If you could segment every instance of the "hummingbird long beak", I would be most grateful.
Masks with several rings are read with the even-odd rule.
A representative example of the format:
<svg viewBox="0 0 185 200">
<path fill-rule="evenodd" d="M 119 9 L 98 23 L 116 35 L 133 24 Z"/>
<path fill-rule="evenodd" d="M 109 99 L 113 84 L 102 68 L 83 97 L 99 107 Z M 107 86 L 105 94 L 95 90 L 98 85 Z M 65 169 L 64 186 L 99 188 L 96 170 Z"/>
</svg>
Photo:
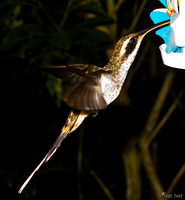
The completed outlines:
<svg viewBox="0 0 185 200">
<path fill-rule="evenodd" d="M 170 24 L 170 19 L 165 21 L 164 21 L 156 24 L 152 26 L 149 28 L 147 28 L 140 32 L 140 33 L 143 37 L 148 33 L 153 30 L 160 28 L 161 28 Z"/>
</svg>

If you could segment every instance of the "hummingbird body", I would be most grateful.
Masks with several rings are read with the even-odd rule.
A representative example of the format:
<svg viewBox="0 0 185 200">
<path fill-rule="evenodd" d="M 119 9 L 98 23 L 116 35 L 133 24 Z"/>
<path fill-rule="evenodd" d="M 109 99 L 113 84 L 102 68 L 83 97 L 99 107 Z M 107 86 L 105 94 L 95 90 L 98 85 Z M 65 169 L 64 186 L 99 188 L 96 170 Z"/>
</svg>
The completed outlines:
<svg viewBox="0 0 185 200">
<path fill-rule="evenodd" d="M 141 43 L 144 36 L 143 34 L 139 35 L 138 33 L 134 33 L 124 37 L 119 40 L 116 46 L 112 56 L 108 64 L 104 67 L 107 71 L 108 68 L 111 72 L 110 74 L 102 74 L 101 77 L 101 85 L 104 97 L 107 103 L 108 104 L 109 104 L 115 100 L 118 96 L 121 90 L 123 84 L 127 75 L 129 69 L 133 62 L 135 58 Z"/>
<path fill-rule="evenodd" d="M 54 66 L 44 67 L 43 70 L 56 77 L 61 78 L 65 81 L 69 82 L 71 86 L 64 95 L 63 99 L 69 107 L 73 108 L 72 109 L 57 139 L 49 151 L 40 163 L 27 179 L 21 187 L 18 192 L 21 193 L 33 176 L 43 163 L 47 162 L 60 146 L 65 137 L 79 127 L 79 126 L 88 115 L 93 114 L 97 114 L 99 110 L 105 109 L 108 105 L 116 99 L 119 94 L 126 77 L 129 69 L 133 62 L 136 56 L 142 40 L 146 34 L 152 30 L 168 25 L 170 23 L 168 19 L 167 21 L 159 23 L 148 29 L 146 29 L 140 32 L 131 34 L 121 38 L 118 42 L 111 58 L 107 65 L 106 64 L 103 68 L 92 65 L 78 64 L 66 66 Z"/>
</svg>

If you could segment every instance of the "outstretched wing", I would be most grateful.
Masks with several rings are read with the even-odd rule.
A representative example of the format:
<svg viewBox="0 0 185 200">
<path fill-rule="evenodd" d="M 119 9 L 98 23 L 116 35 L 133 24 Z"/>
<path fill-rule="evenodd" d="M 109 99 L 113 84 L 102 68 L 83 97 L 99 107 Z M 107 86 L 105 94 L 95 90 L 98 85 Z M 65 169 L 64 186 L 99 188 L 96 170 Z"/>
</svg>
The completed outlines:
<svg viewBox="0 0 185 200">
<path fill-rule="evenodd" d="M 63 79 L 63 80 L 68 82 L 72 84 L 76 84 L 75 83 L 82 80 L 83 79 L 83 75 L 85 70 L 87 66 L 88 65 L 70 65 L 68 66 L 52 66 L 42 67 L 42 70 L 58 78 Z"/>
<path fill-rule="evenodd" d="M 90 65 L 81 65 L 77 64 L 77 65 L 62 66 L 58 66 L 44 67 L 43 70 L 50 74 L 56 76 L 54 77 L 60 78 L 72 84 L 71 86 L 64 95 L 63 99 L 67 104 L 69 106 L 74 109 L 81 110 L 93 110 L 91 111 L 105 109 L 107 106 L 107 104 L 103 96 L 103 95 L 100 83 L 100 73 L 102 69 L 102 68 Z"/>
</svg>

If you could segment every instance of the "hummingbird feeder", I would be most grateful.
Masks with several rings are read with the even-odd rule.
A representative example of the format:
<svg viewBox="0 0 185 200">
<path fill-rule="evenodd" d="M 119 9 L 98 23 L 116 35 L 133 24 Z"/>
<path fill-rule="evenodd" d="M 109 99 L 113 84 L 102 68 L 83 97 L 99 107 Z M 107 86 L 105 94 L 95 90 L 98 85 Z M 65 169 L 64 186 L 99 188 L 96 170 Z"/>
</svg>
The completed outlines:
<svg viewBox="0 0 185 200">
<path fill-rule="evenodd" d="M 185 0 L 160 0 L 160 2 L 167 8 L 163 8 L 157 9 L 155 10 L 150 13 L 150 16 L 154 24 L 164 21 L 170 18 L 170 25 L 160 29 L 156 31 L 156 34 L 163 38 L 163 39 L 165 43 L 160 46 L 159 49 L 160 49 L 163 61 L 164 64 L 170 67 L 185 69 L 185 25 L 184 27 L 185 19 Z"/>
</svg>

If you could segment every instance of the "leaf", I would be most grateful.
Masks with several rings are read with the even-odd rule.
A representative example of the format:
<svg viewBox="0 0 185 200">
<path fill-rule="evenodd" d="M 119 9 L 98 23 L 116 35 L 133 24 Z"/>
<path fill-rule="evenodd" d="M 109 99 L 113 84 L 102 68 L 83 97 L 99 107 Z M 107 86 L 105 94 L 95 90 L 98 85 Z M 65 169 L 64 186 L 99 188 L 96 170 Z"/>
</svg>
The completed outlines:
<svg viewBox="0 0 185 200">
<path fill-rule="evenodd" d="M 107 43 L 111 41 L 111 40 L 110 36 L 106 33 L 102 31 L 96 29 L 85 28 L 81 29 L 82 35 L 83 33 L 86 37 L 83 38 L 88 42 L 86 43 L 91 43 L 93 44 L 94 42 L 99 43 L 105 42 Z"/>
<path fill-rule="evenodd" d="M 106 14 L 104 10 L 101 8 L 103 7 L 101 7 L 96 3 L 91 2 L 91 3 L 86 4 L 80 7 L 79 10 L 84 11 L 82 12 L 92 13 L 100 15 L 105 15 Z"/>
<path fill-rule="evenodd" d="M 47 38 L 46 40 L 53 46 L 58 48 L 62 48 L 67 50 L 70 49 L 70 48 L 72 44 L 72 31 L 60 30 L 59 31 L 55 31 L 50 33 Z"/>
<path fill-rule="evenodd" d="M 5 37 L 1 46 L 0 47 L 0 52 L 6 51 L 16 46 L 17 45 L 21 44 L 26 40 L 32 39 L 33 36 L 37 34 L 41 31 L 41 27 L 39 25 L 35 24 L 29 24 L 25 25 L 22 25 L 18 26 L 11 30 L 10 31 L 6 37 Z"/>
<path fill-rule="evenodd" d="M 19 15 L 21 10 L 21 6 L 20 5 L 16 5 L 16 6 L 13 11 L 14 15 L 17 16 Z"/>
<path fill-rule="evenodd" d="M 30 51 L 35 50 L 33 49 L 38 49 L 41 45 L 43 42 L 43 38 L 39 37 L 35 38 L 31 39 L 33 40 L 28 40 L 22 44 L 20 48 L 19 49 L 18 54 L 23 58 L 25 57 L 27 52 Z"/>
<path fill-rule="evenodd" d="M 59 79 L 50 75 L 48 75 L 48 78 L 46 83 L 46 87 L 48 90 L 51 96 L 56 97 L 56 100 L 55 101 L 58 107 L 60 107 L 62 100 L 63 89 L 62 86 L 62 79 Z"/>
<path fill-rule="evenodd" d="M 79 26 L 81 27 L 88 26 L 92 26 L 105 25 L 113 23 L 114 21 L 111 17 L 107 16 L 97 16 L 99 17 L 95 17 L 89 18 L 83 21 Z"/>
</svg>

